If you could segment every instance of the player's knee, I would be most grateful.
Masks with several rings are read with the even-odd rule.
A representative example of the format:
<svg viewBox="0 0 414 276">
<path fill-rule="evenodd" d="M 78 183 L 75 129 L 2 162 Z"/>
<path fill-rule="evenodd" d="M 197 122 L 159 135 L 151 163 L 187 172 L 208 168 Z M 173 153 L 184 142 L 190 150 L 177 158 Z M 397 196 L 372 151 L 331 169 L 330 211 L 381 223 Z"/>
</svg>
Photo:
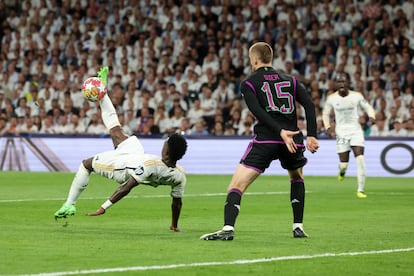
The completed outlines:
<svg viewBox="0 0 414 276">
<path fill-rule="evenodd" d="M 363 155 L 362 154 L 355 157 L 355 158 L 358 163 L 361 162 L 361 163 L 366 161 L 365 160 L 365 159 Z"/>
<path fill-rule="evenodd" d="M 295 181 L 300 179 L 304 179 L 303 178 L 302 170 L 301 169 L 298 169 L 294 170 L 289 170 L 289 176 L 291 181 Z"/>
<path fill-rule="evenodd" d="M 86 170 L 87 169 L 88 171 L 92 171 L 93 170 L 92 165 L 92 163 L 93 157 L 89 157 L 91 158 L 85 159 L 83 160 L 82 163 Z"/>
<path fill-rule="evenodd" d="M 128 137 L 122 130 L 120 126 L 116 126 L 110 129 L 110 135 L 113 141 L 114 146 L 115 148 L 122 142 L 128 138 Z"/>
</svg>

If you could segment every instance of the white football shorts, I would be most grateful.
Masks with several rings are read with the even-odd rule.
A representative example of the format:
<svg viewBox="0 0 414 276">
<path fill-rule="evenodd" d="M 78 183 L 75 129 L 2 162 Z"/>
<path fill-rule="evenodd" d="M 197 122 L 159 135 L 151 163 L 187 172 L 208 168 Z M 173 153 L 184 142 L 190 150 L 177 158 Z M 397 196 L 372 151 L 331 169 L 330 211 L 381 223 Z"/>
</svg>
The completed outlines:
<svg viewBox="0 0 414 276">
<path fill-rule="evenodd" d="M 131 160 L 131 156 L 144 155 L 144 149 L 141 143 L 136 136 L 130 136 L 129 138 L 119 144 L 115 150 L 108 151 L 100 153 L 94 156 L 92 163 L 92 167 L 95 173 L 99 174 L 107 178 L 112 179 L 118 182 L 118 183 L 122 183 L 128 179 L 129 175 L 126 168 L 130 167 L 132 162 L 137 163 Z"/>
<path fill-rule="evenodd" d="M 341 133 L 336 133 L 336 149 L 337 153 L 340 153 L 350 151 L 352 146 L 359 146 L 364 147 L 365 141 L 364 135 L 362 129 L 357 129 L 353 130 L 348 130 Z"/>
</svg>

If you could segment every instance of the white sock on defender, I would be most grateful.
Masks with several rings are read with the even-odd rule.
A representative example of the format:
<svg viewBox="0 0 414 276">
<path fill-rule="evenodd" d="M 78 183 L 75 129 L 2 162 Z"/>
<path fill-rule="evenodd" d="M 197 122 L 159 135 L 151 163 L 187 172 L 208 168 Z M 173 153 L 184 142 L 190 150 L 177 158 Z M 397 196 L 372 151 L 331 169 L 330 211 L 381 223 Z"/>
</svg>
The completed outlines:
<svg viewBox="0 0 414 276">
<path fill-rule="evenodd" d="M 293 223 L 292 231 L 293 230 L 297 229 L 295 228 L 301 228 L 299 229 L 303 230 L 303 223 Z"/>
<path fill-rule="evenodd" d="M 345 174 L 348 167 L 348 162 L 340 162 L 339 165 L 339 170 L 341 174 Z"/>
<path fill-rule="evenodd" d="M 363 155 L 360 155 L 356 157 L 357 169 L 357 174 L 358 188 L 358 192 L 362 192 L 364 191 L 366 175 L 366 171 L 365 160 Z"/>
<path fill-rule="evenodd" d="M 84 166 L 83 163 L 81 163 L 71 185 L 68 197 L 65 204 L 70 205 L 75 204 L 77 200 L 82 192 L 87 187 L 89 179 L 90 173 Z"/>
<path fill-rule="evenodd" d="M 104 124 L 108 130 L 116 126 L 120 126 L 120 124 L 115 108 L 112 103 L 107 93 L 101 100 L 100 102 L 101 112 L 102 119 Z"/>
</svg>

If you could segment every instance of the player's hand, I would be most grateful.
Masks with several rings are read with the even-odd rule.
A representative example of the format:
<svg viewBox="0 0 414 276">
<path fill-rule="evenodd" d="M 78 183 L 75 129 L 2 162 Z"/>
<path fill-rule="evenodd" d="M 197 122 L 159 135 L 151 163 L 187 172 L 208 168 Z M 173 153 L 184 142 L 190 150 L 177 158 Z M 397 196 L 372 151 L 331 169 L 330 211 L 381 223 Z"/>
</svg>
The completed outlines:
<svg viewBox="0 0 414 276">
<path fill-rule="evenodd" d="M 328 137 L 334 138 L 335 136 L 335 130 L 331 127 L 326 130 L 328 135 L 330 136 Z"/>
<path fill-rule="evenodd" d="M 285 143 L 290 153 L 295 153 L 297 149 L 297 146 L 292 137 L 300 133 L 300 131 L 294 131 L 286 130 L 282 129 L 280 132 L 280 135 L 283 140 Z"/>
<path fill-rule="evenodd" d="M 91 213 L 87 213 L 86 215 L 89 216 L 96 216 L 103 215 L 105 213 L 105 209 L 101 207 L 96 211 Z"/>
<path fill-rule="evenodd" d="M 314 153 L 318 150 L 319 146 L 318 140 L 315 137 L 309 136 L 306 139 L 306 146 L 308 150 L 312 153 Z"/>
<path fill-rule="evenodd" d="M 171 230 L 175 232 L 182 232 L 182 230 L 181 230 L 177 227 L 175 227 L 171 225 L 170 227 L 170 231 Z"/>
</svg>

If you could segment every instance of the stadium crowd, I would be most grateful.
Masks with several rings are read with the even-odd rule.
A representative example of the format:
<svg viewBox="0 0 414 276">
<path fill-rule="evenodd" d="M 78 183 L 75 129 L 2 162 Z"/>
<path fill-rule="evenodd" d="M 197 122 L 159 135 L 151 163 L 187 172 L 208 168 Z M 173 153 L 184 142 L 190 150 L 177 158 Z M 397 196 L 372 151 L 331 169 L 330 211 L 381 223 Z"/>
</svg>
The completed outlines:
<svg viewBox="0 0 414 276">
<path fill-rule="evenodd" d="M 344 0 L 329 1 L 301 0 L 194 0 L 124 0 L 108 1 L 10 0 L 0 2 L 1 79 L 0 88 L 0 136 L 27 133 L 58 134 L 108 134 L 102 123 L 98 104 L 85 101 L 80 88 L 85 79 L 96 74 L 102 65 L 110 66 L 109 93 L 124 129 L 128 134 L 143 135 L 160 135 L 178 132 L 188 135 L 251 135 L 255 119 L 248 111 L 239 93 L 239 83 L 250 71 L 247 50 L 254 42 L 265 41 L 274 46 L 273 67 L 296 76 L 309 87 L 309 92 L 316 106 L 319 137 L 325 137 L 321 114 L 327 95 L 335 90 L 334 79 L 338 73 L 345 72 L 351 76 L 351 89 L 362 92 L 376 110 L 376 124 L 368 125 L 365 113 L 359 117 L 366 136 L 386 136 L 414 137 L 414 1 Z M 306 136 L 306 122 L 302 112 L 298 112 L 298 125 Z"/>
</svg>

